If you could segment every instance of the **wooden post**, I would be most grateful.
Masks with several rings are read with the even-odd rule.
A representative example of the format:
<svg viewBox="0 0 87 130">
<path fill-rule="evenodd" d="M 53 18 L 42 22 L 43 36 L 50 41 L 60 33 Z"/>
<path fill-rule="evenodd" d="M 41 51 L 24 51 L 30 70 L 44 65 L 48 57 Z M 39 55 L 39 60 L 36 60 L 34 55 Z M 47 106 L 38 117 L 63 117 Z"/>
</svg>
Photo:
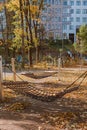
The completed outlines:
<svg viewBox="0 0 87 130">
<path fill-rule="evenodd" d="M 3 100 L 3 93 L 2 80 L 2 56 L 0 56 L 0 100 Z"/>
<path fill-rule="evenodd" d="M 13 80 L 16 81 L 16 76 L 15 63 L 15 58 L 12 58 L 11 60 L 12 66 L 13 76 Z"/>
<path fill-rule="evenodd" d="M 61 58 L 59 56 L 58 61 L 58 80 L 60 80 L 60 75 L 61 63 Z"/>
</svg>

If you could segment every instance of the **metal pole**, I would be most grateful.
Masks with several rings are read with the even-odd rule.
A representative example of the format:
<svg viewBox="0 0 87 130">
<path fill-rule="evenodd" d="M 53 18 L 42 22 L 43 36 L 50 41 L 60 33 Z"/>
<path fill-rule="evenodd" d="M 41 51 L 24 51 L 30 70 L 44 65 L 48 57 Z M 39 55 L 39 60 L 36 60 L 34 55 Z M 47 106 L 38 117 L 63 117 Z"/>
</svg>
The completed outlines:
<svg viewBox="0 0 87 130">
<path fill-rule="evenodd" d="M 58 60 L 58 80 L 60 80 L 60 74 L 61 62 L 61 57 L 59 57 Z"/>
<path fill-rule="evenodd" d="M 13 58 L 11 59 L 12 65 L 13 76 L 13 80 L 16 81 L 16 76 L 15 63 L 15 58 Z"/>
<path fill-rule="evenodd" d="M 2 80 L 2 56 L 0 56 L 0 100 L 3 100 L 3 93 Z"/>
<path fill-rule="evenodd" d="M 80 70 L 82 70 L 83 61 L 82 48 L 83 47 L 81 43 L 80 46 Z"/>
</svg>

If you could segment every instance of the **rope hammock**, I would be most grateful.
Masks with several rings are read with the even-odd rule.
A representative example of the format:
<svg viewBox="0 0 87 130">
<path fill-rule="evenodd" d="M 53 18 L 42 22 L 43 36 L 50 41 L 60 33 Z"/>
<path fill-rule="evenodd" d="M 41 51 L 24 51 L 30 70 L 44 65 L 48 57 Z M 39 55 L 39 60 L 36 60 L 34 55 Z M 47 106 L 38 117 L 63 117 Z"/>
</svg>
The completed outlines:
<svg viewBox="0 0 87 130">
<path fill-rule="evenodd" d="M 39 99 L 39 100 L 48 102 L 53 101 L 64 96 L 66 94 L 76 90 L 80 87 L 82 83 L 87 76 L 87 71 L 86 71 L 83 73 L 69 85 L 64 89 L 60 92 L 59 92 L 55 89 L 54 88 L 50 90 L 39 88 L 36 87 L 30 84 L 29 82 L 25 81 L 17 75 L 22 81 L 18 81 L 14 82 L 13 81 L 7 82 L 3 82 L 3 85 L 6 86 L 6 87 L 11 89 L 20 94 L 20 93 L 24 95 L 29 96 L 35 99 Z M 77 81 L 78 82 L 79 81 L 78 85 L 75 85 Z"/>
</svg>

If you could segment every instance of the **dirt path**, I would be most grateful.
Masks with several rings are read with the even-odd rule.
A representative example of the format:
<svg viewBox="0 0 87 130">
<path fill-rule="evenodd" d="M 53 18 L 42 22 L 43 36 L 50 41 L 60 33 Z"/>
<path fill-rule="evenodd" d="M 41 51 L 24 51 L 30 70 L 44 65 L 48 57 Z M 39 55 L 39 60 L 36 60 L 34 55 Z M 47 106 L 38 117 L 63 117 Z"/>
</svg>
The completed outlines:
<svg viewBox="0 0 87 130">
<path fill-rule="evenodd" d="M 17 112 L 7 111 L 9 112 L 5 111 L 0 111 L 0 130 L 13 130 L 11 129 L 16 130 L 45 130 L 43 129 L 51 130 L 55 130 L 54 127 L 50 126 L 52 125 L 47 124 L 42 121 L 41 120 L 40 114 L 35 113 L 33 110 L 30 110 L 30 112 L 21 112 L 23 113 L 19 112 Z"/>
<path fill-rule="evenodd" d="M 87 102 L 83 100 L 77 99 L 76 97 L 72 98 L 68 98 L 66 97 L 70 95 L 68 95 L 64 97 L 64 98 L 56 100 L 55 102 L 49 102 L 49 103 L 25 97 L 21 97 L 17 100 L 14 102 L 19 102 L 23 100 L 25 100 L 25 102 L 30 102 L 32 103 L 30 107 L 25 108 L 27 109 L 20 110 L 22 109 L 17 110 L 13 109 L 9 109 L 9 111 L 6 110 L 0 111 L 0 129 L 3 130 L 13 130 L 11 129 L 18 130 L 60 130 L 66 128 L 68 129 L 66 130 L 86 130 L 87 128 Z M 75 93 L 71 94 L 73 95 L 74 94 L 75 96 Z M 10 106 L 9 104 L 6 106 Z"/>
<path fill-rule="evenodd" d="M 29 120 L 25 121 L 26 120 L 21 121 L 7 120 L 2 120 L 4 119 L 0 120 L 0 130 L 13 130 L 11 129 L 16 130 L 39 130 L 44 129 L 42 130 L 46 129 L 51 130 L 55 130 L 55 129 L 47 125 L 45 128 L 44 125 L 42 125 L 39 123 Z"/>
</svg>

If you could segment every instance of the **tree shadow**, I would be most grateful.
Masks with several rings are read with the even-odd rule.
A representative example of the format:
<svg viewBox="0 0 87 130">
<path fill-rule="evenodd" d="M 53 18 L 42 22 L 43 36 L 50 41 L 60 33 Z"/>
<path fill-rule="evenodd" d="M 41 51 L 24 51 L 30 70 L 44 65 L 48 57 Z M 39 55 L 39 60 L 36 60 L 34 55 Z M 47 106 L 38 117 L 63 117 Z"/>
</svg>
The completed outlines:
<svg viewBox="0 0 87 130">
<path fill-rule="evenodd" d="M 82 99 L 76 98 L 74 98 L 69 96 L 67 97 L 66 95 L 60 98 L 57 98 L 55 101 L 51 102 L 45 102 L 35 99 L 33 99 L 30 97 L 25 96 L 21 95 L 20 98 L 18 97 L 11 99 L 12 100 L 14 101 L 10 102 L 10 104 L 17 102 L 21 102 L 19 103 L 25 102 L 26 104 L 31 103 L 31 105 L 25 105 L 27 106 L 23 108 L 25 109 L 19 110 L 21 109 L 13 111 L 9 110 L 10 111 L 4 110 L 0 110 L 0 118 L 3 119 L 9 120 L 22 121 L 30 121 L 35 122 L 39 124 L 43 124 L 44 122 L 45 126 L 47 124 L 53 127 L 57 125 L 62 125 L 61 123 L 65 122 L 64 123 L 64 124 L 67 128 L 67 124 L 69 127 L 72 123 L 73 125 L 77 124 L 78 125 L 84 123 L 86 126 L 87 120 L 87 104 L 86 99 L 80 100 Z M 25 129 L 27 129 L 27 127 L 25 124 Z M 80 90 L 77 91 L 77 92 L 78 93 Z M 71 93 L 70 93 L 68 94 L 73 94 Z M 83 90 L 83 85 L 82 88 Z"/>
</svg>

